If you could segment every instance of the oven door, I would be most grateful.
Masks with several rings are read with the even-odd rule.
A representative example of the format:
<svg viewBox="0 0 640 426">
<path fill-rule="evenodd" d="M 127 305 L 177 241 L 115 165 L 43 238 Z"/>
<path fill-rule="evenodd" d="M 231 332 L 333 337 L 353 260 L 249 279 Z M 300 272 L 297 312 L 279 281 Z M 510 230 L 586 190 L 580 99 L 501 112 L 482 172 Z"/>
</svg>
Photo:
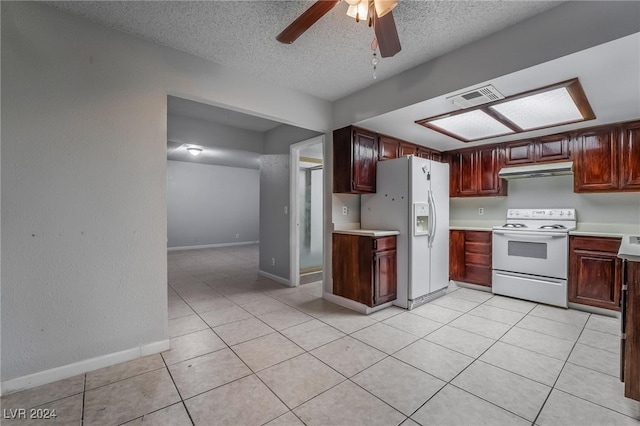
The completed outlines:
<svg viewBox="0 0 640 426">
<path fill-rule="evenodd" d="M 568 234 L 561 232 L 534 232 L 493 230 L 492 256 L 493 269 L 526 274 L 563 279 L 567 279 L 568 265 Z"/>
</svg>

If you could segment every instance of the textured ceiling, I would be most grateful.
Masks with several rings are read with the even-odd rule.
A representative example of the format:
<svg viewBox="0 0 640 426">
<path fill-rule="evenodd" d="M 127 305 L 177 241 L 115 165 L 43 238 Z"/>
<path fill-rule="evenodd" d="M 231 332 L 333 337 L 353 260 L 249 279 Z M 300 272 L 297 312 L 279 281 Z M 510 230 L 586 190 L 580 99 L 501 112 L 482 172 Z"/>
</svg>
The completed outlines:
<svg viewBox="0 0 640 426">
<path fill-rule="evenodd" d="M 51 6 L 71 12 L 120 30 L 187 52 L 270 82 L 332 101 L 341 98 L 394 75 L 556 6 L 563 2 L 551 1 L 401 1 L 393 12 L 403 50 L 392 58 L 380 59 L 377 71 L 377 81 L 372 78 L 372 53 L 370 46 L 374 31 L 363 22 L 357 23 L 346 15 L 347 3 L 340 3 L 291 45 L 280 44 L 274 38 L 314 2 L 307 1 L 92 1 L 48 2 Z"/>
</svg>

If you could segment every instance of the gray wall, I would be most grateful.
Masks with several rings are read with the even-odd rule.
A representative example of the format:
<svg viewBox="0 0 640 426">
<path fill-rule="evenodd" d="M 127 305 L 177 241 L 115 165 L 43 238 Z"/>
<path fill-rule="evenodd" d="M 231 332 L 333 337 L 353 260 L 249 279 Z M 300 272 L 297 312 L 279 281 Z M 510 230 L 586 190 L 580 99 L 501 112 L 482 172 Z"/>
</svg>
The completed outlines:
<svg viewBox="0 0 640 426">
<path fill-rule="evenodd" d="M 202 145 L 208 147 L 224 148 L 262 153 L 264 140 L 263 133 L 238 128 L 208 121 L 172 114 L 168 114 L 167 135 L 168 140 L 175 140 L 189 144 Z"/>
<path fill-rule="evenodd" d="M 259 269 L 264 272 L 289 280 L 290 271 L 289 226 L 289 201 L 290 155 L 261 155 L 260 182 L 260 238 Z M 275 266 L 271 260 L 275 258 Z"/>
<path fill-rule="evenodd" d="M 259 170 L 209 165 L 175 161 L 167 161 L 167 217 L 168 247 L 172 248 L 211 245 L 219 245 L 257 241 L 259 237 L 259 206 L 260 174 Z"/>
<path fill-rule="evenodd" d="M 331 129 L 331 104 L 311 96 L 258 81 L 215 64 L 64 13 L 37 2 L 1 2 L 2 74 L 2 160 L 1 311 L 2 358 L 1 375 L 3 392 L 20 378 L 47 370 L 59 375 L 75 374 L 97 365 L 94 361 L 121 352 L 168 340 L 167 326 L 166 189 L 167 94 L 201 100 L 323 132 Z"/>
<path fill-rule="evenodd" d="M 573 193 L 573 176 L 558 176 L 511 180 L 508 184 L 508 197 L 452 198 L 450 202 L 450 220 L 504 220 L 507 208 L 576 208 L 578 221 L 588 223 L 614 223 L 634 225 L 640 224 L 640 194 L 636 192 L 620 193 L 586 194 Z M 484 208 L 484 216 L 477 215 L 480 207 Z"/>
<path fill-rule="evenodd" d="M 281 125 L 270 131 L 265 133 L 264 153 L 269 155 L 261 155 L 260 182 L 260 243 L 259 270 L 277 276 L 286 281 L 290 281 L 290 249 L 289 245 L 290 231 L 289 227 L 290 181 L 290 145 L 315 137 L 321 133 L 289 125 Z M 276 265 L 272 264 L 272 258 L 276 258 Z M 287 214 L 283 213 L 286 206 Z"/>
</svg>

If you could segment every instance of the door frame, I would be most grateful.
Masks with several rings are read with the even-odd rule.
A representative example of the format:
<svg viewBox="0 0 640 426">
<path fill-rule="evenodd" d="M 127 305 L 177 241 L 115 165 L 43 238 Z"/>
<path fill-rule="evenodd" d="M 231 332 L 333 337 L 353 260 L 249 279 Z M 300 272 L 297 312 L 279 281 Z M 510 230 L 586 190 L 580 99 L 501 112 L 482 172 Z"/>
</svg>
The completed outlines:
<svg viewBox="0 0 640 426">
<path fill-rule="evenodd" d="M 299 217 L 301 208 L 298 195 L 298 189 L 300 182 L 299 174 L 300 152 L 305 148 L 315 145 L 322 144 L 324 154 L 324 147 L 325 139 L 324 134 L 310 139 L 290 145 L 290 221 L 289 219 L 290 227 L 290 275 L 289 280 L 290 286 L 295 287 L 299 286 L 300 282 L 300 222 Z M 322 183 L 323 185 L 322 192 L 324 195 L 324 178 Z M 323 225 L 324 223 L 324 205 L 323 207 Z M 325 248 L 323 239 L 323 257 Z"/>
</svg>

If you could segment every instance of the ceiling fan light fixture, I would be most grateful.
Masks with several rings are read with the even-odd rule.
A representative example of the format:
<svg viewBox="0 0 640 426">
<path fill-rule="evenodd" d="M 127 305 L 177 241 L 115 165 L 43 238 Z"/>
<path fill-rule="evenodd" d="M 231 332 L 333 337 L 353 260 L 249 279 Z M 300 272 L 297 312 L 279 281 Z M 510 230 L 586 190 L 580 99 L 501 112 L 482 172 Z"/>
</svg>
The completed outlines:
<svg viewBox="0 0 640 426">
<path fill-rule="evenodd" d="M 361 20 L 367 20 L 368 14 L 368 0 L 345 0 L 350 5 L 347 11 L 347 15 L 353 18 L 358 22 Z"/>
<path fill-rule="evenodd" d="M 398 4 L 397 0 L 374 0 L 375 10 L 378 17 L 383 17 L 394 9 Z"/>
</svg>

